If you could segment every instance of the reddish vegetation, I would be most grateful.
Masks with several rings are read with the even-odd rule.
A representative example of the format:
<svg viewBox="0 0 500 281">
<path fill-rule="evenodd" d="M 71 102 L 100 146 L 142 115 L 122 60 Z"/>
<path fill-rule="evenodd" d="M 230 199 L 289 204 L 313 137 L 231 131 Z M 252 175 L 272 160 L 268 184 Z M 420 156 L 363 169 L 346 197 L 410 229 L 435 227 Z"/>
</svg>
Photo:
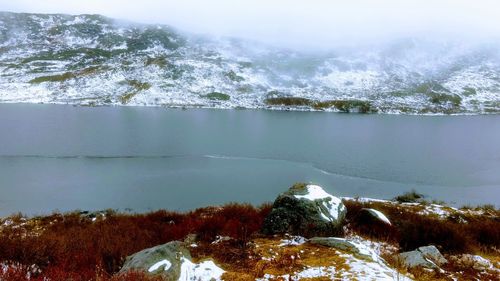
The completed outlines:
<svg viewBox="0 0 500 281">
<path fill-rule="evenodd" d="M 262 236 L 259 233 L 264 219 L 270 210 L 271 205 L 264 205 L 258 208 L 242 204 L 231 204 L 221 207 L 208 207 L 185 213 L 159 211 L 147 214 L 120 214 L 110 211 L 103 216 L 99 216 L 95 221 L 78 213 L 58 214 L 25 220 L 18 216 L 10 217 L 11 223 L 0 227 L 0 280 L 27 280 L 26 273 L 30 272 L 31 280 L 95 280 L 99 281 L 116 280 L 157 280 L 140 273 L 117 274 L 124 261 L 125 257 L 143 249 L 175 240 L 182 240 L 189 234 L 196 234 L 199 246 L 191 249 L 193 257 L 212 257 L 223 265 L 238 272 L 245 272 L 250 269 L 255 271 L 252 276 L 259 276 L 263 261 L 255 259 L 256 256 L 248 242 Z M 483 252 L 498 256 L 494 249 L 500 248 L 500 224 L 498 210 L 493 210 L 494 215 L 484 216 L 465 216 L 461 218 L 440 219 L 436 217 L 420 215 L 411 208 L 401 208 L 399 204 L 373 203 L 362 203 L 347 200 L 347 229 L 357 234 L 398 244 L 403 251 L 412 250 L 420 246 L 432 244 L 437 246 L 445 253 Z M 362 214 L 361 209 L 366 207 L 378 209 L 387 215 L 392 223 L 392 227 L 378 224 Z M 232 237 L 233 239 L 214 246 L 210 244 L 218 235 Z M 10 264 L 8 272 L 2 272 L 2 264 Z M 460 223 L 464 218 L 468 223 Z"/>
<path fill-rule="evenodd" d="M 242 244 L 246 243 L 252 233 L 257 233 L 270 208 L 267 204 L 259 208 L 241 204 L 230 204 L 219 208 L 210 207 L 183 214 L 164 211 L 159 211 L 143 215 L 126 215 L 109 212 L 104 218 L 93 222 L 77 213 L 67 214 L 56 214 L 36 220 L 32 220 L 21 227 L 6 227 L 0 230 L 0 262 L 7 262 L 18 265 L 37 265 L 41 271 L 40 278 L 45 277 L 56 280 L 138 280 L 131 277 L 109 277 L 119 270 L 126 256 L 146 248 L 174 240 L 182 240 L 186 235 L 194 233 L 203 241 L 212 241 L 216 235 L 224 235 L 233 237 Z M 23 280 L 27 267 L 19 266 L 0 276 L 0 280 Z"/>
<path fill-rule="evenodd" d="M 374 202 L 368 203 L 363 203 L 352 201 L 345 202 L 348 211 L 347 216 L 349 228 L 358 233 L 367 236 L 394 242 L 398 243 L 402 251 L 408 251 L 413 250 L 421 246 L 432 245 L 436 245 L 445 253 L 461 253 L 482 251 L 487 252 L 500 248 L 500 217 L 498 211 L 492 210 L 495 214 L 491 216 L 462 216 L 467 223 L 461 223 L 455 218 L 441 219 L 434 216 L 426 216 L 418 214 L 411 208 L 403 208 L 399 205 Z M 361 208 L 374 208 L 380 210 L 391 219 L 393 226 L 391 227 L 370 224 L 361 218 Z"/>
</svg>

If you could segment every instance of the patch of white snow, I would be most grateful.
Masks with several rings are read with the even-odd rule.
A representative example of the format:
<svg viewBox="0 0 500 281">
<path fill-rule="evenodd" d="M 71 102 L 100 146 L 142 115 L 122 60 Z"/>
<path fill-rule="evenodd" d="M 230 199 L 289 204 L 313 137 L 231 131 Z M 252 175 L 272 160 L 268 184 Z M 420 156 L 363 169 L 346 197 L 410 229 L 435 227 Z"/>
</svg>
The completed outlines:
<svg viewBox="0 0 500 281">
<path fill-rule="evenodd" d="M 164 266 L 164 271 L 168 271 L 171 266 L 171 264 L 168 260 L 164 259 L 164 260 L 158 262 L 151 266 L 148 270 L 148 272 L 153 272 L 157 270 L 163 266 Z"/>
<path fill-rule="evenodd" d="M 181 262 L 182 262 L 181 267 L 181 272 L 180 276 L 178 280 L 181 281 L 204 281 L 221 280 L 221 277 L 225 271 L 219 267 L 212 261 L 205 261 L 198 264 L 194 263 L 188 259 L 182 257 Z"/>
</svg>

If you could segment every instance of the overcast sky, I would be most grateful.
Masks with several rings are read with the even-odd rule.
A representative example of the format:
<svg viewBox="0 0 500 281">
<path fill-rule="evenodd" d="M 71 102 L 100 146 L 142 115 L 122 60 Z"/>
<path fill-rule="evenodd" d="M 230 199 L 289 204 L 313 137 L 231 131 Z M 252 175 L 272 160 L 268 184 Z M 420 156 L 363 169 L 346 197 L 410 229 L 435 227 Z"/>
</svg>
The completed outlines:
<svg viewBox="0 0 500 281">
<path fill-rule="evenodd" d="M 244 1 L 232 0 L 55 0 L 0 0 L 0 10 L 22 12 L 63 13 L 77 14 L 82 13 L 95 13 L 140 22 L 168 24 L 191 32 L 252 38 L 258 40 L 288 44 L 299 44 L 306 42 L 324 45 L 372 40 L 383 40 L 394 37 L 421 35 L 466 40 L 482 38 L 486 39 L 500 36 L 500 0 L 347 0 L 343 1 L 327 0 L 248 0 Z"/>
</svg>

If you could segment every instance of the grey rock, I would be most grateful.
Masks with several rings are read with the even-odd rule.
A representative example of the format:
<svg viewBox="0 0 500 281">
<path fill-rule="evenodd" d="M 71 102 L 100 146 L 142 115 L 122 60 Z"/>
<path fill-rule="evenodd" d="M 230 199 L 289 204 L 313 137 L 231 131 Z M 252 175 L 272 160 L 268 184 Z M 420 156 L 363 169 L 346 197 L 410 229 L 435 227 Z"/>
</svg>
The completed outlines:
<svg viewBox="0 0 500 281">
<path fill-rule="evenodd" d="M 369 208 L 365 208 L 361 209 L 362 213 L 364 213 L 362 214 L 368 216 L 373 220 L 377 222 L 382 223 L 387 225 L 391 225 L 391 223 L 387 216 L 381 212 L 375 209 Z"/>
<path fill-rule="evenodd" d="M 340 199 L 325 192 L 321 187 L 314 185 L 300 184 L 296 184 L 287 191 L 279 195 L 273 204 L 272 210 L 265 220 L 263 226 L 262 232 L 265 234 L 281 234 L 286 233 L 308 237 L 315 236 L 331 236 L 340 233 L 342 224 L 346 215 L 347 210 Z"/>
<path fill-rule="evenodd" d="M 422 253 L 416 250 L 415 251 L 403 252 L 398 255 L 398 259 L 405 267 L 410 268 L 422 267 L 425 268 L 437 269 L 438 267 L 436 264 L 431 261 L 427 260 L 422 254 Z"/>
<path fill-rule="evenodd" d="M 402 263 L 405 267 L 411 268 L 420 267 L 434 269 L 439 269 L 439 265 L 440 266 L 448 262 L 435 246 L 424 246 L 412 251 L 400 253 L 397 257 Z"/>
<path fill-rule="evenodd" d="M 142 271 L 157 275 L 160 275 L 168 280 L 179 280 L 182 261 L 180 261 L 184 258 L 190 259 L 191 257 L 189 251 L 182 242 L 177 241 L 173 241 L 168 243 L 143 250 L 128 257 L 120 271 L 120 273 L 126 272 L 131 270 Z M 158 266 L 156 269 L 150 272 L 152 266 L 162 261 L 169 265 Z"/>
<path fill-rule="evenodd" d="M 443 265 L 447 263 L 447 261 L 444 257 L 435 246 L 431 245 L 432 246 L 423 246 L 418 248 L 418 250 L 422 253 L 425 258 L 429 259 L 439 266 Z"/>
<path fill-rule="evenodd" d="M 375 262 L 379 261 L 378 255 L 372 250 L 361 244 L 354 241 L 348 240 L 343 238 L 331 237 L 315 237 L 310 239 L 309 238 L 309 243 L 326 246 L 329 247 L 333 247 L 349 253 L 353 255 L 358 258 L 366 260 Z"/>
<path fill-rule="evenodd" d="M 466 254 L 461 254 L 463 255 L 454 256 L 450 257 L 454 260 L 454 262 L 464 267 L 471 267 L 477 270 L 484 271 L 491 270 L 495 268 L 492 262 L 480 256 L 476 255 Z"/>
</svg>

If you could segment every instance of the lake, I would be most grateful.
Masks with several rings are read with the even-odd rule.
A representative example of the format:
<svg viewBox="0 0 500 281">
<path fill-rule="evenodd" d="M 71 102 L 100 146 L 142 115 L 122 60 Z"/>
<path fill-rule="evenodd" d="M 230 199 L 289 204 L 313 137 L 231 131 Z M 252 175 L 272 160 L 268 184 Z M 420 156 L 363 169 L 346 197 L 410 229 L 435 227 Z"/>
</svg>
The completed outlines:
<svg viewBox="0 0 500 281">
<path fill-rule="evenodd" d="M 0 216 L 20 212 L 30 215 L 49 213 L 53 211 L 118 209 L 142 212 L 161 208 L 181 211 L 209 205 L 231 202 L 246 202 L 257 204 L 271 201 L 295 182 L 311 182 L 319 184 L 334 195 L 386 198 L 414 189 L 434 199 L 443 200 L 454 205 L 475 204 L 500 204 L 500 115 L 454 116 L 369 115 L 316 112 L 298 112 L 258 110 L 170 109 L 158 107 L 79 107 L 66 105 L 15 104 L 0 104 Z"/>
</svg>

